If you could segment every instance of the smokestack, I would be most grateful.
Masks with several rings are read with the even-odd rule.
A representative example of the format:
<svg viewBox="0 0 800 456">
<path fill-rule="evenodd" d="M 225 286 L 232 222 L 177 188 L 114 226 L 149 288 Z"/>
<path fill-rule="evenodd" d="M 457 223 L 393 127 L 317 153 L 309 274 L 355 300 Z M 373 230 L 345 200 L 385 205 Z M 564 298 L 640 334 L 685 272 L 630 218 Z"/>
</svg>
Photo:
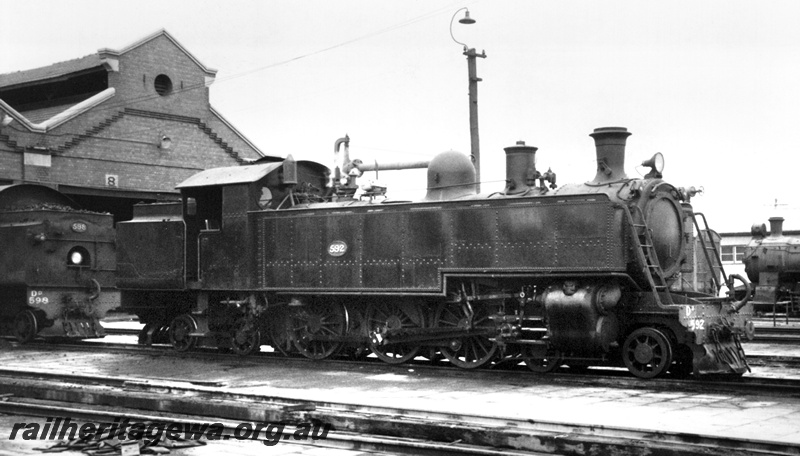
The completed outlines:
<svg viewBox="0 0 800 456">
<path fill-rule="evenodd" d="M 524 141 L 517 141 L 516 145 L 504 148 L 506 155 L 506 178 L 507 184 L 504 193 L 509 194 L 523 193 L 533 186 L 535 186 L 535 181 L 538 176 L 535 166 L 535 154 L 538 148 L 531 146 L 526 146 Z"/>
<path fill-rule="evenodd" d="M 597 174 L 592 184 L 600 184 L 612 182 L 627 178 L 624 170 L 625 158 L 625 147 L 627 137 L 631 135 L 626 128 L 620 127 L 605 127 L 595 129 L 590 136 L 594 138 L 596 147 L 597 165 Z"/>
<path fill-rule="evenodd" d="M 778 237 L 782 236 L 782 225 L 785 218 L 779 217 L 772 217 L 768 219 L 770 224 L 770 237 Z"/>
</svg>

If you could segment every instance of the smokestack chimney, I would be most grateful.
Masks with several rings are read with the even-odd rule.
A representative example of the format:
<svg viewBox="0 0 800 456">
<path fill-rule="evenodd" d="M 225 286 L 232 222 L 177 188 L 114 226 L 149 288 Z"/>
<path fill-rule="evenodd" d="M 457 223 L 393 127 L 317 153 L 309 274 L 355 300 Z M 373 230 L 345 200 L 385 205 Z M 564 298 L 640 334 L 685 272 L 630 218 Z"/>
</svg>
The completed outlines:
<svg viewBox="0 0 800 456">
<path fill-rule="evenodd" d="M 605 127 L 595 129 L 590 136 L 594 138 L 596 147 L 597 165 L 597 174 L 592 184 L 601 184 L 616 181 L 627 178 L 624 170 L 625 158 L 625 147 L 627 137 L 631 135 L 626 128 L 620 127 Z"/>
<path fill-rule="evenodd" d="M 535 154 L 538 148 L 531 146 L 526 146 L 524 141 L 517 141 L 516 145 L 504 148 L 506 155 L 506 187 L 504 191 L 505 194 L 514 194 L 526 192 L 530 187 L 535 186 L 535 181 L 538 176 L 535 166 Z"/>
<path fill-rule="evenodd" d="M 772 217 L 768 219 L 770 224 L 770 237 L 778 237 L 782 236 L 782 225 L 785 218 L 779 217 Z"/>
</svg>

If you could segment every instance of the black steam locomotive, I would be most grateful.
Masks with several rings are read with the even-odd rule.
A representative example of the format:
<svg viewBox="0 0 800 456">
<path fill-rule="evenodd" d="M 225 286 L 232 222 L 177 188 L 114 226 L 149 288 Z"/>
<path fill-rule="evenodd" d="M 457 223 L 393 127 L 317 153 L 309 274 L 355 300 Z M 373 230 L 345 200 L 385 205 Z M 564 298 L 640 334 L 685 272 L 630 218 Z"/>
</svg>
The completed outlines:
<svg viewBox="0 0 800 456">
<path fill-rule="evenodd" d="M 118 281 L 124 310 L 137 314 L 146 325 L 140 340 L 150 343 L 164 331 L 176 349 L 185 351 L 200 343 L 245 355 L 268 343 L 282 353 L 321 359 L 336 355 L 358 357 L 370 351 L 386 363 L 401 363 L 416 357 L 443 358 L 462 368 L 475 368 L 492 363 L 524 361 L 534 372 L 547 372 L 559 366 L 624 365 L 636 376 L 648 378 L 669 372 L 743 374 L 748 368 L 739 338 L 752 334 L 747 298 L 737 301 L 706 294 L 669 290 L 686 259 L 696 224 L 686 191 L 661 180 L 663 158 L 659 153 L 647 163 L 653 170 L 643 178 L 628 178 L 624 172 L 626 128 L 596 128 L 597 175 L 589 182 L 555 188 L 555 174 L 535 170 L 535 148 L 521 143 L 507 149 L 507 187 L 499 193 L 476 194 L 474 167 L 468 157 L 451 151 L 437 156 L 428 165 L 428 192 L 423 201 L 413 202 L 376 198 L 377 188 L 357 200 L 351 178 L 344 182 L 319 163 L 291 159 L 203 171 L 180 184 L 182 202 L 136 206 L 133 220 L 118 224 Z"/>
<path fill-rule="evenodd" d="M 50 337 L 89 338 L 104 337 L 104 332 L 99 320 L 111 309 L 119 306 L 119 294 L 114 287 L 116 250 L 112 215 L 82 211 L 68 198 L 56 190 L 41 185 L 21 184 L 0 187 L 0 243 L 3 252 L 0 256 L 0 318 L 4 333 L 13 335 L 24 343 L 37 336 Z"/>
<path fill-rule="evenodd" d="M 768 233 L 765 224 L 754 224 L 751 229 L 752 239 L 745 249 L 743 257 L 743 261 L 748 278 L 755 284 L 753 299 L 753 304 L 756 311 L 774 313 L 782 313 L 787 315 L 800 315 L 800 239 L 785 235 L 783 231 L 783 217 L 773 217 L 769 219 L 770 229 Z"/>
</svg>

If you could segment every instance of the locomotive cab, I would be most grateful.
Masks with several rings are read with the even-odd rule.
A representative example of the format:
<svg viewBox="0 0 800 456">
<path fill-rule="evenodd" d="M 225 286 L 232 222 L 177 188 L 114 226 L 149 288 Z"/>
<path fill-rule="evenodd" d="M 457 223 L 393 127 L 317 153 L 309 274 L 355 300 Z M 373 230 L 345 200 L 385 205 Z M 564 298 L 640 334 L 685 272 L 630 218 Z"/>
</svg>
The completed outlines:
<svg viewBox="0 0 800 456">
<path fill-rule="evenodd" d="M 123 309 L 136 314 L 146 325 L 140 339 L 149 343 L 167 335 L 175 346 L 186 350 L 203 338 L 211 339 L 217 345 L 245 349 L 228 339 L 231 328 L 241 324 L 239 317 L 245 312 L 244 302 L 255 302 L 252 293 L 240 291 L 253 289 L 255 248 L 253 237 L 256 228 L 249 220 L 248 213 L 298 206 L 321 198 L 321 191 L 325 186 L 327 167 L 311 162 L 295 162 L 290 155 L 284 162 L 262 162 L 249 165 L 206 170 L 191 177 L 177 186 L 181 193 L 181 202 L 140 205 L 135 207 L 133 220 L 118 224 L 120 236 L 119 263 L 119 286 L 123 290 L 122 299 Z M 256 349 L 254 343 L 249 343 L 247 350 Z"/>
<path fill-rule="evenodd" d="M 323 200 L 323 191 L 327 178 L 327 168 L 314 162 L 306 161 L 295 162 L 291 155 L 285 161 L 208 170 L 191 177 L 177 186 L 182 192 L 187 238 L 186 280 L 198 282 L 198 287 L 208 289 L 252 288 L 251 262 L 253 257 L 253 227 L 248 221 L 247 213 L 265 210 L 287 209 Z"/>
<path fill-rule="evenodd" d="M 133 220 L 119 224 L 121 246 L 119 272 L 121 286 L 125 288 L 196 289 L 218 289 L 248 287 L 250 280 L 245 268 L 251 255 L 250 244 L 251 228 L 246 217 L 249 212 L 296 206 L 321 197 L 320 188 L 324 188 L 326 167 L 312 162 L 295 162 L 290 156 L 283 162 L 271 162 L 206 170 L 195 175 L 176 186 L 181 192 L 181 202 L 136 205 Z M 155 247 L 156 252 L 140 249 L 143 244 Z M 154 254 L 166 259 L 156 261 Z"/>
</svg>

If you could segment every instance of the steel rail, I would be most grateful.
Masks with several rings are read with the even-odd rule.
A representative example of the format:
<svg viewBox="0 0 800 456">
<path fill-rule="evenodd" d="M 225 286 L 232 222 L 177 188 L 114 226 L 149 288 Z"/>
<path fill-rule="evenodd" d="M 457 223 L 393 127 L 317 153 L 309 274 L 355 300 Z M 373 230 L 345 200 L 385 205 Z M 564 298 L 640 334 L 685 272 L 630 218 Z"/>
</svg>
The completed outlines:
<svg viewBox="0 0 800 456">
<path fill-rule="evenodd" d="M 19 413 L 58 416 L 52 403 L 36 405 L 36 401 L 52 400 L 71 405 L 64 412 L 65 416 L 96 421 L 101 411 L 107 416 L 118 416 L 155 421 L 210 419 L 273 423 L 300 423 L 312 421 L 330 423 L 344 441 L 356 442 L 356 434 L 365 435 L 383 445 L 398 444 L 400 435 L 410 437 L 410 447 L 417 451 L 448 451 L 452 454 L 507 454 L 511 451 L 559 454 L 585 454 L 574 449 L 582 448 L 606 454 L 629 455 L 640 454 L 705 455 L 767 454 L 800 454 L 800 449 L 794 445 L 744 438 L 573 423 L 537 421 L 485 415 L 481 416 L 322 401 L 312 401 L 227 391 L 175 381 L 171 382 L 144 380 L 139 378 L 55 373 L 42 371 L 1 369 L 0 386 L 13 395 L 0 402 L 0 411 Z M 113 412 L 93 410 L 99 407 L 112 407 Z M 87 409 L 79 410 L 76 403 Z"/>
<path fill-rule="evenodd" d="M 521 366 L 510 366 L 494 365 L 488 368 L 466 371 L 445 363 L 434 364 L 429 361 L 415 361 L 403 365 L 422 370 L 445 373 L 449 376 L 458 375 L 468 378 L 477 371 L 487 375 L 511 375 L 540 379 L 551 379 L 563 382 L 572 382 L 578 385 L 590 382 L 595 383 L 600 382 L 614 388 L 649 388 L 654 387 L 666 390 L 674 390 L 677 386 L 686 390 L 720 388 L 726 391 L 745 392 L 757 392 L 762 394 L 777 395 L 800 392 L 800 379 L 748 376 L 732 378 L 657 378 L 646 381 L 630 377 L 626 370 L 603 367 L 592 368 L 587 373 L 564 371 L 555 371 L 543 375 L 533 373 Z M 58 350 L 64 346 L 83 351 L 97 352 L 100 345 L 105 352 L 151 354 L 155 352 L 168 356 L 197 359 L 220 359 L 224 360 L 239 359 L 251 362 L 270 363 L 276 361 L 310 365 L 330 365 L 357 366 L 362 365 L 391 367 L 376 359 L 357 360 L 343 359 L 314 360 L 301 357 L 286 357 L 278 353 L 269 353 L 261 352 L 245 357 L 237 357 L 231 354 L 217 352 L 215 348 L 197 349 L 187 352 L 178 352 L 168 345 L 145 346 L 134 344 L 77 341 L 67 344 L 49 344 L 45 342 L 25 345 L 25 347 L 46 347 L 51 350 Z M 755 359 L 785 366 L 800 363 L 800 358 L 751 356 Z M 219 386 L 217 382 L 207 382 L 198 380 L 192 383 Z M 165 377 L 156 380 L 170 380 Z"/>
<path fill-rule="evenodd" d="M 7 401 L 0 403 L 0 413 L 28 416 L 53 417 L 69 417 L 73 420 L 79 420 L 92 423 L 112 423 L 116 420 L 127 420 L 137 422 L 165 423 L 192 426 L 201 426 L 208 423 L 210 418 L 222 425 L 221 442 L 249 440 L 259 442 L 268 442 L 279 435 L 275 434 L 270 439 L 253 437 L 241 438 L 236 435 L 236 429 L 241 422 L 201 416 L 145 413 L 140 410 L 115 407 L 115 410 L 101 410 L 50 401 L 38 403 Z M 455 443 L 447 444 L 397 437 L 376 437 L 338 430 L 325 436 L 325 439 L 297 440 L 293 439 L 293 435 L 284 428 L 277 440 L 281 443 L 322 448 L 392 454 L 433 455 L 516 456 L 546 454 L 476 447 Z"/>
</svg>

